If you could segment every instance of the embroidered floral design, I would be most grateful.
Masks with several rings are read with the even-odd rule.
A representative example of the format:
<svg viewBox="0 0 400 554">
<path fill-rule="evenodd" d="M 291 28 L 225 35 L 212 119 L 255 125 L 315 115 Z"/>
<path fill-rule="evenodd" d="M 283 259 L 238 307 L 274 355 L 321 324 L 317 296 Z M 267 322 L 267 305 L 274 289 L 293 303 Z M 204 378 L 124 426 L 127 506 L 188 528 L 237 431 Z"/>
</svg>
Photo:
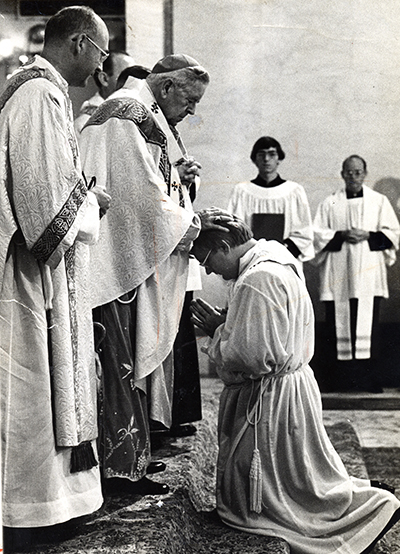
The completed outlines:
<svg viewBox="0 0 400 554">
<path fill-rule="evenodd" d="M 138 427 L 137 429 L 134 425 L 134 416 L 132 416 L 128 426 L 127 428 L 122 428 L 118 430 L 118 434 L 119 436 L 121 441 L 123 441 L 128 437 L 133 440 L 133 435 L 138 432 Z"/>
<path fill-rule="evenodd" d="M 143 473 L 143 472 L 147 467 L 149 462 L 148 457 L 145 452 L 142 452 L 139 456 L 137 460 L 137 472 L 139 475 Z"/>
<path fill-rule="evenodd" d="M 151 110 L 153 113 L 158 114 L 159 112 L 159 107 L 157 103 L 158 102 L 153 102 L 153 104 L 151 106 Z"/>
<path fill-rule="evenodd" d="M 75 272 L 75 259 L 76 255 L 75 250 L 75 245 L 72 245 L 64 256 L 65 262 L 66 275 L 68 284 L 68 292 L 69 312 L 70 320 L 71 340 L 72 360 L 74 371 L 76 378 L 75 387 L 79 386 L 79 371 L 78 348 L 78 335 L 77 331 L 78 327 L 77 306 L 76 277 Z M 80 410 L 77 410 L 76 415 L 77 419 L 78 429 L 82 428 L 81 414 Z"/>
<path fill-rule="evenodd" d="M 134 420 L 134 416 L 133 414 L 127 427 L 119 429 L 117 433 L 118 437 L 118 442 L 114 445 L 110 438 L 106 438 L 108 452 L 106 456 L 106 460 L 109 459 L 112 455 L 124 442 L 127 439 L 133 443 L 133 450 L 136 450 L 137 440 L 136 442 L 134 436 L 139 432 L 138 428 L 134 426 L 135 421 Z"/>
<path fill-rule="evenodd" d="M 127 119 L 139 124 L 148 118 L 149 118 L 149 114 L 145 107 L 139 102 L 132 99 L 125 99 L 117 98 L 115 99 L 109 100 L 100 105 L 85 125 L 84 128 L 91 125 L 103 125 L 109 118 Z"/>
</svg>

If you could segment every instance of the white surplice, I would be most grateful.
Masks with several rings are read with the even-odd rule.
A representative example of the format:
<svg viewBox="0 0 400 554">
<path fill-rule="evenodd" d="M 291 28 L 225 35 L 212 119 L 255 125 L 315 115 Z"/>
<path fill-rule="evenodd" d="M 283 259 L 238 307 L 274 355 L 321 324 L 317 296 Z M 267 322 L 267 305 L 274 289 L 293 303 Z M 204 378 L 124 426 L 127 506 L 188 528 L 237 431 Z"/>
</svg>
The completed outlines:
<svg viewBox="0 0 400 554">
<path fill-rule="evenodd" d="M 252 227 L 252 215 L 261 213 L 270 214 L 284 214 L 284 234 L 283 239 L 290 239 L 300 251 L 299 260 L 303 262 L 312 259 L 314 255 L 313 242 L 312 222 L 310 210 L 304 187 L 292 181 L 286 181 L 282 184 L 272 187 L 263 187 L 251 182 L 240 183 L 235 186 L 228 204 L 228 211 L 234 213 Z"/>
<path fill-rule="evenodd" d="M 217 466 L 217 509 L 222 520 L 234 528 L 251 533 L 280 537 L 289 542 L 292 554 L 359 554 L 378 536 L 400 505 L 396 497 L 387 491 L 371 487 L 369 481 L 349 477 L 324 428 L 320 393 L 309 363 L 314 351 L 314 319 L 312 305 L 305 284 L 294 269 L 295 261 L 285 247 L 274 241 L 261 240 L 240 259 L 239 276 L 230 286 L 227 319 L 216 331 L 205 350 L 215 365 L 225 387 L 221 395 L 219 415 L 219 454 Z M 259 451 L 261 466 L 259 507 L 253 505 L 250 481 L 252 454 L 257 445 Z"/>
<path fill-rule="evenodd" d="M 338 339 L 338 358 L 343 360 L 352 358 L 350 323 L 350 312 L 349 299 L 354 298 L 359 299 L 356 338 L 356 358 L 367 360 L 370 356 L 370 349 L 373 313 L 373 297 L 388 297 L 387 273 L 386 266 L 394 265 L 399 244 L 400 226 L 395 213 L 387 197 L 364 185 L 362 198 L 347 199 L 345 188 L 341 189 L 329 196 L 318 206 L 314 222 L 315 249 L 316 253 L 315 263 L 320 267 L 320 301 L 335 301 L 336 330 Z M 343 231 L 350 229 L 360 229 L 373 232 L 381 231 L 392 242 L 392 246 L 386 250 L 372 251 L 367 240 L 354 244 L 343 242 L 340 251 L 324 251 L 325 246 L 331 241 L 337 231 Z"/>
</svg>

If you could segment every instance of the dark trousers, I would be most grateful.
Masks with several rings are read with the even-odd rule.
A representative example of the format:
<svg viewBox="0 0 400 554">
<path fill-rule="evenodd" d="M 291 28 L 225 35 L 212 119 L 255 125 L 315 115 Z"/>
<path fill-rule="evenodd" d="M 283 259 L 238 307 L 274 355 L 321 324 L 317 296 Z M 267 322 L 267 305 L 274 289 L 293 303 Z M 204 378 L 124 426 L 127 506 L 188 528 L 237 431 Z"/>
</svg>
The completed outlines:
<svg viewBox="0 0 400 554">
<path fill-rule="evenodd" d="M 202 416 L 199 365 L 195 332 L 191 319 L 190 304 L 193 298 L 193 292 L 187 292 L 185 298 L 179 329 L 174 345 L 174 384 L 172 418 L 172 426 L 200 420 Z"/>
</svg>

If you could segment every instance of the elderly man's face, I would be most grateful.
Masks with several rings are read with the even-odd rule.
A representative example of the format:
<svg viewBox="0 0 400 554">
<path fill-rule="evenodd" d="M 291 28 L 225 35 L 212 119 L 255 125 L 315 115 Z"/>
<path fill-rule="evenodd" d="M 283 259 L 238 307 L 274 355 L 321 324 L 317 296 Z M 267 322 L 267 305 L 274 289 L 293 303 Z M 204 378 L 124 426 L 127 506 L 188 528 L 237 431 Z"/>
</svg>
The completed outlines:
<svg viewBox="0 0 400 554">
<path fill-rule="evenodd" d="M 346 190 L 351 193 L 355 194 L 359 193 L 361 189 L 366 176 L 366 172 L 362 160 L 355 158 L 350 158 L 346 163 L 341 173 L 341 175 L 345 182 L 346 186 Z"/>
<path fill-rule="evenodd" d="M 172 83 L 166 92 L 164 98 L 159 102 L 162 110 L 169 124 L 176 126 L 175 125 L 184 119 L 187 115 L 191 115 L 195 114 L 196 106 L 200 101 L 205 91 L 207 85 L 199 81 L 187 85 L 183 88 L 179 87 Z"/>
</svg>

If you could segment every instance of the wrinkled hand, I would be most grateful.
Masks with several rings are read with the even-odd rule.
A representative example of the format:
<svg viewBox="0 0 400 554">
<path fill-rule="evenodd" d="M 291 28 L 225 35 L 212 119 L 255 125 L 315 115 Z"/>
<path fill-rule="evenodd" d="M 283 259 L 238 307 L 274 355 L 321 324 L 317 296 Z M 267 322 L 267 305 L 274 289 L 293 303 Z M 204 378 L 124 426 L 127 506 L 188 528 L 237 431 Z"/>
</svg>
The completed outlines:
<svg viewBox="0 0 400 554">
<path fill-rule="evenodd" d="M 201 164 L 194 159 L 193 157 L 189 157 L 188 159 L 179 165 L 177 167 L 181 182 L 183 185 L 188 186 L 195 182 L 195 176 L 199 176 L 200 172 L 199 170 L 202 168 Z"/>
<path fill-rule="evenodd" d="M 106 193 L 104 189 L 98 186 L 96 186 L 90 190 L 96 195 L 97 201 L 100 207 L 100 216 L 102 217 L 106 213 L 110 206 L 111 202 L 111 196 L 107 193 Z"/>
<path fill-rule="evenodd" d="M 234 216 L 227 211 L 216 207 L 212 207 L 196 213 L 200 217 L 201 223 L 201 230 L 217 230 L 226 232 L 230 232 L 227 228 L 218 224 L 218 222 L 234 222 Z"/>
<path fill-rule="evenodd" d="M 223 309 L 218 307 L 213 307 L 207 302 L 200 298 L 192 300 L 190 309 L 192 314 L 191 319 L 192 323 L 204 331 L 208 336 L 213 337 L 215 330 L 226 321 L 227 309 Z"/>
<path fill-rule="evenodd" d="M 351 230 L 342 231 L 342 236 L 345 241 L 351 243 L 351 244 L 355 244 L 369 239 L 370 233 L 366 231 L 359 229 L 349 229 Z"/>
</svg>

